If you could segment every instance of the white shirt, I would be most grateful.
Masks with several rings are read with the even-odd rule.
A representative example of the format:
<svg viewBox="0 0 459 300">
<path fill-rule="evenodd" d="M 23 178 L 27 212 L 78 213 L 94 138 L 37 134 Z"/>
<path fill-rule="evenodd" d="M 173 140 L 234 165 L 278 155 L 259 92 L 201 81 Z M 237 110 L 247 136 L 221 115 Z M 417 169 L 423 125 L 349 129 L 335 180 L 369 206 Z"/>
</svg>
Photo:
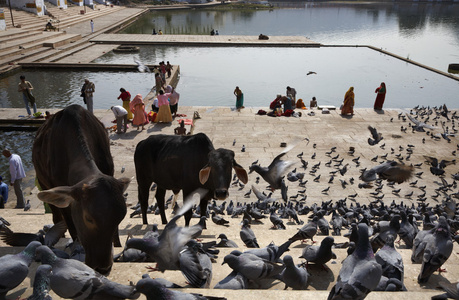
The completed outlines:
<svg viewBox="0 0 459 300">
<path fill-rule="evenodd" d="M 123 117 L 123 116 L 128 114 L 127 110 L 125 109 L 121 106 L 114 106 L 111 108 L 115 116 L 115 117 L 119 118 L 117 117 Z"/>
<path fill-rule="evenodd" d="M 174 105 L 178 103 L 180 95 L 180 94 L 175 91 L 175 90 L 170 94 L 169 98 L 170 102 L 170 105 Z"/>
<path fill-rule="evenodd" d="M 26 176 L 22 163 L 22 161 L 19 155 L 15 154 L 11 154 L 9 158 L 10 171 L 11 179 L 11 183 L 14 183 L 15 180 L 25 178 Z"/>
</svg>

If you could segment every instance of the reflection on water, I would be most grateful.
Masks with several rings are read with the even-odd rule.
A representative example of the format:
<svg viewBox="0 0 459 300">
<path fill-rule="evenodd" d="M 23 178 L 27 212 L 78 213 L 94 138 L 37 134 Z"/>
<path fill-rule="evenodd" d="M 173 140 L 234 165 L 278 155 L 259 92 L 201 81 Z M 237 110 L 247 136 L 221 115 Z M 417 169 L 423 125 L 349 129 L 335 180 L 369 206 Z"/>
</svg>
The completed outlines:
<svg viewBox="0 0 459 300">
<path fill-rule="evenodd" d="M 313 40 L 324 44 L 355 45 L 373 45 L 433 67 L 446 72 L 449 63 L 459 63 L 459 3 L 370 3 L 360 4 L 338 3 L 296 2 L 270 2 L 277 8 L 272 10 L 222 9 L 155 11 L 142 16 L 122 33 L 136 33 L 151 34 L 153 29 L 161 29 L 166 34 L 209 34 L 212 28 L 217 29 L 221 35 L 257 35 L 261 33 L 269 35 L 306 36 Z"/>
<path fill-rule="evenodd" d="M 285 94 L 285 89 L 288 85 L 296 88 L 299 98 L 303 98 L 307 104 L 313 96 L 317 97 L 319 104 L 340 106 L 344 95 L 350 86 L 355 86 L 356 107 L 373 107 L 375 96 L 374 90 L 384 80 L 388 90 L 385 104 L 385 108 L 405 108 L 420 105 L 440 105 L 444 103 L 451 108 L 458 108 L 457 93 L 459 89 L 459 82 L 415 66 L 366 48 L 347 47 L 343 48 L 221 48 L 168 47 L 142 46 L 138 55 L 143 62 L 153 64 L 163 60 L 180 65 L 181 77 L 177 90 L 181 93 L 180 105 L 189 106 L 235 106 L 233 91 L 235 86 L 240 86 L 244 93 L 245 107 L 267 107 L 277 93 Z M 80 94 L 80 88 L 85 76 L 96 82 L 95 109 L 102 109 L 121 102 L 117 99 L 120 87 L 124 87 L 134 95 L 139 93 L 145 96 L 153 85 L 153 75 L 149 73 L 84 72 L 82 73 L 53 71 L 24 73 L 35 87 L 34 93 L 38 100 L 38 107 L 64 107 L 71 103 L 83 104 Z M 1 99 L 0 106 L 7 107 L 23 107 L 22 99 L 17 91 L 18 74 L 9 78 L 0 79 L 0 89 L 6 89 L 6 100 Z M 133 63 L 133 54 L 115 54 L 111 52 L 95 61 L 101 63 Z M 45 78 L 49 81 L 57 84 L 46 84 L 41 78 Z M 308 71 L 316 71 L 316 75 L 306 75 Z"/>
<path fill-rule="evenodd" d="M 13 153 L 18 154 L 21 158 L 23 162 L 24 168 L 26 172 L 33 169 L 32 158 L 32 149 L 33 143 L 35 136 L 35 132 L 6 132 L 0 131 L 0 145 L 2 145 L 2 149 L 9 149 Z M 0 162 L 0 174 L 5 182 L 5 183 L 9 184 L 10 176 L 8 159 L 1 155 Z"/>
</svg>

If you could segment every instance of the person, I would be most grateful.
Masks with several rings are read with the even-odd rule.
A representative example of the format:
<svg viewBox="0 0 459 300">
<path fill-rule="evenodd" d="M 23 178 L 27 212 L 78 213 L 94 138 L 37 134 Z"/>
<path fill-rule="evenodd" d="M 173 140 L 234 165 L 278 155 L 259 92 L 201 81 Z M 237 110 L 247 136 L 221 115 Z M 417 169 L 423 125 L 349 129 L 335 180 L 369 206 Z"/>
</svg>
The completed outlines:
<svg viewBox="0 0 459 300">
<path fill-rule="evenodd" d="M 92 19 L 90 21 L 91 33 L 95 32 L 94 31 L 94 23 Z"/>
<path fill-rule="evenodd" d="M 10 185 L 14 187 L 15 194 L 17 199 L 16 209 L 24 208 L 25 204 L 23 193 L 21 185 L 22 183 L 22 179 L 26 177 L 26 176 L 20 156 L 16 154 L 12 154 L 10 151 L 5 149 L 2 153 L 5 157 L 9 159 L 9 168 L 11 177 L 10 181 Z"/>
<path fill-rule="evenodd" d="M 117 130 L 116 132 L 117 134 L 126 133 L 127 129 L 128 116 L 128 112 L 124 107 L 117 105 L 116 106 L 112 106 L 111 109 L 115 116 L 117 125 Z M 124 121 L 124 128 L 122 132 L 121 129 L 121 128 L 123 124 Z"/>
<path fill-rule="evenodd" d="M 4 208 L 4 204 L 7 202 L 8 198 L 8 185 L 3 182 L 2 176 L 0 176 L 0 208 Z"/>
<path fill-rule="evenodd" d="M 166 66 L 167 77 L 170 78 L 171 76 L 171 72 L 173 68 L 173 66 L 169 63 L 171 62 L 167 61 Z"/>
<path fill-rule="evenodd" d="M 152 35 L 157 35 L 157 33 L 155 29 L 153 29 Z"/>
<path fill-rule="evenodd" d="M 159 35 L 163 35 L 163 33 L 161 29 L 159 31 Z"/>
<path fill-rule="evenodd" d="M 298 108 L 305 109 L 305 105 L 302 99 L 298 99 L 298 101 L 296 103 L 296 108 Z"/>
<path fill-rule="evenodd" d="M 377 94 L 374 105 L 374 109 L 377 110 L 382 110 L 383 105 L 385 100 L 386 91 L 386 87 L 384 82 L 381 83 L 381 84 L 375 91 Z"/>
<path fill-rule="evenodd" d="M 345 95 L 343 104 L 341 110 L 341 115 L 345 115 L 349 114 L 353 115 L 354 113 L 353 108 L 355 103 L 354 96 L 354 87 L 350 87 L 348 91 L 347 91 Z"/>
<path fill-rule="evenodd" d="M 145 111 L 145 105 L 141 94 L 137 94 L 134 98 L 130 103 L 130 109 L 134 116 L 132 123 L 135 127 L 136 125 L 138 131 L 141 125 L 142 126 L 142 130 L 144 130 L 144 125 L 149 122 L 148 121 L 147 114 Z"/>
<path fill-rule="evenodd" d="M 158 101 L 157 97 L 155 97 L 152 104 L 152 111 L 156 113 L 158 113 L 159 110 Z"/>
<path fill-rule="evenodd" d="M 47 119 L 51 118 L 52 114 L 51 115 L 50 111 L 45 111 L 45 120 L 49 120 Z"/>
<path fill-rule="evenodd" d="M 219 35 L 219 33 L 217 29 L 215 32 L 215 35 Z"/>
<path fill-rule="evenodd" d="M 284 113 L 289 110 L 292 110 L 293 108 L 292 103 L 293 103 L 291 99 L 289 97 L 283 96 L 281 99 L 281 103 L 283 104 L 284 108 Z"/>
<path fill-rule="evenodd" d="M 310 102 L 310 108 L 318 107 L 317 106 L 317 102 L 316 97 L 312 97 L 312 100 Z"/>
<path fill-rule="evenodd" d="M 165 94 L 163 90 L 160 90 L 158 97 L 157 95 L 159 109 L 158 114 L 154 122 L 156 123 L 161 122 L 169 123 L 172 122 L 172 117 L 169 102 L 168 100 L 170 96 L 170 93 L 166 93 Z"/>
<path fill-rule="evenodd" d="M 280 102 L 282 97 L 281 94 L 277 94 L 276 98 L 270 103 L 270 109 L 276 110 L 277 108 L 281 108 L 281 104 L 282 105 Z"/>
<path fill-rule="evenodd" d="M 155 81 L 156 95 L 158 95 L 160 90 L 162 90 L 164 84 L 159 73 L 155 73 Z"/>
<path fill-rule="evenodd" d="M 214 36 L 215 35 L 215 31 L 213 28 L 210 33 L 211 36 Z"/>
<path fill-rule="evenodd" d="M 236 96 L 236 109 L 239 110 L 242 108 L 244 108 L 243 103 L 244 100 L 242 91 L 240 89 L 237 85 L 234 91 L 234 95 Z"/>
<path fill-rule="evenodd" d="M 175 128 L 174 131 L 175 135 L 186 135 L 186 130 L 184 122 L 184 120 L 180 120 L 180 126 Z"/>
<path fill-rule="evenodd" d="M 56 30 L 56 27 L 52 25 L 51 20 L 49 20 L 45 27 L 45 31 Z"/>
<path fill-rule="evenodd" d="M 166 82 L 166 67 L 164 61 L 163 61 L 159 63 L 160 69 L 161 78 L 164 85 Z"/>
<path fill-rule="evenodd" d="M 93 112 L 93 94 L 95 91 L 95 87 L 94 83 L 89 81 L 90 80 L 86 78 L 84 81 L 85 82 L 82 89 L 82 90 L 84 94 L 83 100 L 84 99 L 87 106 L 88 112 L 89 110 L 92 114 Z"/>
<path fill-rule="evenodd" d="M 172 87 L 172 89 L 170 93 L 169 100 L 170 110 L 173 115 L 173 118 L 175 118 L 178 110 L 178 103 L 180 96 L 180 94 L 176 92 L 175 88 Z"/>
<path fill-rule="evenodd" d="M 295 107 L 296 101 L 296 95 L 297 93 L 295 89 L 289 86 L 287 86 L 286 91 L 286 96 L 290 98 L 292 101 L 292 107 Z"/>
<path fill-rule="evenodd" d="M 29 107 L 29 101 L 32 106 L 35 114 L 37 111 L 36 103 L 35 98 L 30 91 L 34 89 L 33 88 L 32 84 L 28 81 L 25 80 L 25 76 L 21 74 L 20 78 L 20 82 L 18 85 L 18 92 L 21 92 L 26 109 L 29 117 L 31 116 L 31 111 Z"/>
<path fill-rule="evenodd" d="M 129 119 L 127 120 L 132 120 L 133 116 L 132 117 L 132 112 L 130 111 L 130 107 L 129 105 L 131 97 L 131 94 L 123 88 L 119 88 L 121 93 L 117 99 L 121 99 L 123 102 L 123 107 L 128 113 L 127 118 Z"/>
</svg>

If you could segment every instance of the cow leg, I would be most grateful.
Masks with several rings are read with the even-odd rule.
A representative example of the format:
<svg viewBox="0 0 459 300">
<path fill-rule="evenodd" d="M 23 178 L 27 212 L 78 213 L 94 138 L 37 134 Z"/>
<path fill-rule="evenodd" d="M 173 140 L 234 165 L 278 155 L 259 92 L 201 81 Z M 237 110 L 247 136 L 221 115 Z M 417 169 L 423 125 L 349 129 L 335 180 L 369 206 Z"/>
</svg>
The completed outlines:
<svg viewBox="0 0 459 300">
<path fill-rule="evenodd" d="M 157 189 L 155 197 L 159 208 L 162 222 L 162 224 L 167 224 L 167 220 L 165 212 L 165 198 L 166 190 L 158 186 Z"/>
<path fill-rule="evenodd" d="M 140 183 L 138 179 L 138 199 L 141 206 L 141 208 L 143 224 L 148 224 L 147 217 L 148 202 L 149 194 L 149 190 L 151 183 L 144 182 Z"/>
<path fill-rule="evenodd" d="M 119 232 L 118 227 L 117 227 L 113 237 L 113 241 L 114 247 L 122 247 L 119 235 Z"/>
<path fill-rule="evenodd" d="M 203 216 L 207 217 L 207 208 L 209 200 L 211 200 L 211 196 L 210 191 L 203 196 L 201 197 L 200 201 L 200 205 L 201 217 Z"/>
</svg>

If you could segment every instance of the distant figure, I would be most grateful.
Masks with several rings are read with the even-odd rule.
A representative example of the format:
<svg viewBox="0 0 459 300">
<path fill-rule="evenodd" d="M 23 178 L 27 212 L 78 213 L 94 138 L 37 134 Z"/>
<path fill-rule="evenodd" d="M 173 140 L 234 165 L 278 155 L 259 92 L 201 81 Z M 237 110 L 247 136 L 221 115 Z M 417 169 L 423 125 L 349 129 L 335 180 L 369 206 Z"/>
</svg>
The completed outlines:
<svg viewBox="0 0 459 300">
<path fill-rule="evenodd" d="M 172 117 L 169 102 L 168 100 L 171 94 L 170 93 L 166 93 L 165 94 L 163 90 L 160 90 L 158 97 L 157 95 L 158 100 L 158 104 L 159 108 L 157 117 L 155 119 L 155 123 L 159 122 L 168 123 L 172 122 Z"/>
<path fill-rule="evenodd" d="M 134 116 L 132 123 L 135 127 L 136 125 L 138 131 L 141 125 L 142 126 L 142 130 L 144 130 L 144 125 L 148 123 L 148 120 L 147 115 L 145 111 L 145 105 L 141 94 L 137 94 L 131 102 L 130 105 L 130 109 Z"/>
<path fill-rule="evenodd" d="M 90 21 L 91 33 L 95 32 L 94 31 L 94 23 L 92 19 Z"/>
<path fill-rule="evenodd" d="M 114 114 L 116 119 L 117 129 L 116 134 L 126 133 L 127 129 L 128 115 L 128 111 L 123 107 L 118 105 L 116 106 L 112 106 L 111 109 Z M 123 125 L 124 122 L 124 126 L 123 131 L 121 129 Z"/>
<path fill-rule="evenodd" d="M 282 98 L 281 94 L 277 94 L 276 98 L 270 103 L 270 109 L 276 110 L 277 108 L 281 108 L 281 98 Z"/>
<path fill-rule="evenodd" d="M 238 86 L 237 85 L 233 93 L 236 97 L 236 108 L 238 111 L 242 108 L 244 108 L 243 104 L 244 100 L 242 91 L 240 90 Z"/>
<path fill-rule="evenodd" d="M 186 135 L 186 130 L 185 125 L 183 120 L 180 121 L 180 126 L 175 128 L 174 131 L 175 135 Z"/>
<path fill-rule="evenodd" d="M 160 74 L 159 73 L 155 73 L 155 81 L 156 95 L 158 95 L 160 90 L 162 89 L 164 84 Z"/>
<path fill-rule="evenodd" d="M 348 91 L 347 91 L 345 95 L 343 104 L 341 110 L 341 115 L 345 115 L 349 114 L 353 115 L 354 113 L 353 108 L 355 103 L 354 96 L 354 87 L 350 87 Z"/>
<path fill-rule="evenodd" d="M 166 66 L 164 62 L 165 61 L 163 61 L 159 63 L 160 69 L 160 73 L 163 84 L 163 86 L 166 82 Z"/>
<path fill-rule="evenodd" d="M 37 110 L 35 99 L 31 91 L 33 88 L 32 84 L 28 81 L 25 80 L 25 76 L 21 74 L 20 78 L 20 82 L 18 85 L 18 92 L 22 93 L 23 100 L 29 117 L 30 115 L 31 117 L 31 112 L 29 106 L 29 101 L 32 106 L 33 106 L 33 110 L 36 114 Z"/>
<path fill-rule="evenodd" d="M 159 109 L 158 102 L 158 100 L 156 96 L 153 101 L 152 107 L 152 111 L 156 113 L 158 113 Z"/>
<path fill-rule="evenodd" d="M 213 28 L 210 33 L 211 36 L 214 36 L 215 35 L 215 31 Z"/>
<path fill-rule="evenodd" d="M 295 107 L 296 101 L 296 95 L 297 93 L 295 89 L 289 86 L 287 86 L 286 91 L 286 96 L 290 98 L 292 101 L 292 106 Z"/>
<path fill-rule="evenodd" d="M 2 176 L 0 176 L 0 209 L 4 208 L 4 204 L 7 202 L 8 198 L 8 185 L 3 182 Z"/>
<path fill-rule="evenodd" d="M 56 27 L 52 25 L 51 20 L 49 20 L 45 27 L 45 31 L 56 30 Z"/>
<path fill-rule="evenodd" d="M 215 35 L 219 35 L 219 33 L 217 29 L 215 32 Z"/>
<path fill-rule="evenodd" d="M 121 94 L 119 95 L 117 99 L 121 99 L 123 102 L 123 107 L 128 113 L 127 118 L 129 119 L 127 120 L 132 120 L 133 116 L 132 115 L 132 111 L 131 113 L 129 104 L 131 99 L 131 94 L 123 88 L 120 88 L 120 90 Z"/>
<path fill-rule="evenodd" d="M 84 94 L 84 99 L 87 106 L 88 112 L 89 110 L 92 114 L 93 112 L 93 94 L 95 91 L 95 87 L 94 83 L 89 81 L 90 80 L 86 78 L 84 81 L 85 82 L 83 86 L 82 91 Z"/>
<path fill-rule="evenodd" d="M 173 69 L 173 66 L 169 63 L 171 62 L 167 61 L 166 66 L 167 77 L 170 78 L 172 69 Z"/>
<path fill-rule="evenodd" d="M 293 108 L 292 104 L 292 100 L 288 97 L 284 96 L 281 98 L 281 102 L 284 107 L 284 113 L 288 110 L 292 110 Z"/>
<path fill-rule="evenodd" d="M 47 119 L 51 118 L 52 114 L 48 111 L 45 111 L 45 120 L 49 120 Z"/>
<path fill-rule="evenodd" d="M 172 87 L 172 89 L 170 93 L 169 100 L 170 110 L 173 118 L 175 118 L 178 110 L 178 103 L 180 96 L 180 94 L 176 92 L 175 88 Z"/>
<path fill-rule="evenodd" d="M 317 102 L 316 97 L 312 97 L 312 100 L 310 102 L 310 108 L 318 107 L 317 106 Z"/>
<path fill-rule="evenodd" d="M 267 35 L 261 34 L 259 36 L 259 40 L 269 40 L 269 37 Z"/>
<path fill-rule="evenodd" d="M 306 109 L 304 108 L 306 108 L 304 103 L 302 99 L 298 99 L 298 101 L 296 103 L 296 108 Z"/>
<path fill-rule="evenodd" d="M 152 35 L 157 35 L 157 33 L 155 29 L 153 29 Z"/>
<path fill-rule="evenodd" d="M 9 159 L 9 167 L 11 179 L 10 180 L 10 185 L 14 187 L 15 195 L 16 193 L 17 202 L 16 209 L 20 209 L 24 208 L 25 204 L 23 193 L 21 185 L 22 183 L 22 179 L 26 177 L 26 176 L 20 156 L 16 154 L 12 154 L 10 151 L 5 149 L 2 153 L 5 157 Z"/>
<path fill-rule="evenodd" d="M 163 33 L 161 29 L 159 31 L 159 35 L 163 35 Z"/>
<path fill-rule="evenodd" d="M 377 92 L 377 96 L 375 100 L 374 107 L 375 110 L 382 110 L 383 105 L 385 100 L 386 91 L 386 87 L 384 82 L 382 82 L 380 86 L 375 91 L 376 94 Z"/>
</svg>

